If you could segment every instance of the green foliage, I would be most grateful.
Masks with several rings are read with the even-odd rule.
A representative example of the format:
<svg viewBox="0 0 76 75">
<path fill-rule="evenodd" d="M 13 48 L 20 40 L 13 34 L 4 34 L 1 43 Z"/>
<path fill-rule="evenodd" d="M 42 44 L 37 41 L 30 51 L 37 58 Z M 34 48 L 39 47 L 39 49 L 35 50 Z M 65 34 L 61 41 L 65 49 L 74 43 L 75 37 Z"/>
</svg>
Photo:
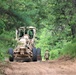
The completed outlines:
<svg viewBox="0 0 76 75">
<path fill-rule="evenodd" d="M 1 49 L 0 54 L 2 59 L 3 58 L 6 51 L 10 47 L 14 47 L 16 42 L 12 39 L 15 37 L 15 33 L 14 30 L 19 27 L 22 26 L 31 26 L 31 25 L 36 27 L 37 29 L 37 36 L 39 39 L 40 40 L 36 40 L 36 47 L 37 47 L 41 48 L 42 52 L 42 56 L 44 56 L 45 51 L 47 48 L 50 52 L 52 56 L 49 58 L 55 58 L 59 57 L 58 52 L 58 50 L 59 48 L 61 52 L 64 47 L 65 49 L 64 48 L 63 52 L 67 53 L 66 50 L 65 45 L 69 42 L 72 41 L 69 45 L 67 45 L 67 48 L 73 44 L 71 48 L 76 48 L 74 47 L 75 45 L 75 40 L 74 42 L 75 38 L 74 40 L 72 40 L 73 36 L 75 37 L 76 35 L 76 12 L 75 8 L 76 10 L 75 2 L 72 1 L 74 0 L 0 0 L 0 43 L 1 41 L 0 46 L 0 51 Z M 73 49 L 73 50 L 72 54 L 75 50 Z M 75 55 L 76 54 L 72 55 L 75 56 Z M 71 50 L 69 51 L 71 52 Z M 71 55 L 71 53 L 69 54 Z M 72 27 L 73 26 L 75 27 Z"/>
<path fill-rule="evenodd" d="M 0 34 L 3 33 L 5 25 L 5 24 L 1 19 L 0 21 Z"/>
<path fill-rule="evenodd" d="M 76 57 L 76 38 L 71 42 L 67 43 L 65 47 L 63 49 L 63 53 L 66 55 L 70 55 L 72 57 Z"/>
<path fill-rule="evenodd" d="M 54 49 L 56 50 L 51 50 L 50 53 L 50 57 L 51 61 L 52 59 L 56 59 L 60 57 L 62 53 L 62 50 L 58 49 Z"/>
<path fill-rule="evenodd" d="M 45 27 L 44 29 L 41 29 L 41 33 L 40 31 L 37 36 L 38 36 L 39 40 L 35 41 L 38 43 L 36 43 L 36 47 L 37 47 L 41 48 L 42 52 L 42 56 L 44 56 L 44 54 L 45 50 L 49 50 L 50 48 L 50 38 L 51 38 L 49 30 L 48 31 Z"/>
<path fill-rule="evenodd" d="M 0 60 L 4 60 L 6 56 L 7 58 L 8 54 L 7 56 L 8 53 L 8 49 L 10 48 L 14 48 L 16 44 L 16 41 L 14 39 L 14 32 L 13 31 L 7 32 L 6 31 L 0 35 Z"/>
</svg>

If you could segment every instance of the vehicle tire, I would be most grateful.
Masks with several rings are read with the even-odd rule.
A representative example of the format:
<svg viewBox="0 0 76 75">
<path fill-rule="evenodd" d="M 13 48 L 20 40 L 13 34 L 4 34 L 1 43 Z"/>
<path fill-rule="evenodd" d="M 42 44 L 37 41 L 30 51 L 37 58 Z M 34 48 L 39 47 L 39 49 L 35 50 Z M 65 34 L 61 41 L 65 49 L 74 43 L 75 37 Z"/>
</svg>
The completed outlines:
<svg viewBox="0 0 76 75">
<path fill-rule="evenodd" d="M 37 48 L 37 55 L 41 55 L 41 49 L 39 48 Z"/>
<path fill-rule="evenodd" d="M 41 49 L 39 48 L 37 48 L 37 60 L 42 60 L 41 55 Z"/>
<path fill-rule="evenodd" d="M 9 57 L 9 61 L 13 62 L 14 61 L 13 50 L 11 47 L 8 51 L 8 53 L 10 56 Z"/>
<path fill-rule="evenodd" d="M 35 47 L 32 49 L 33 55 L 32 60 L 35 61 L 37 61 L 37 49 Z"/>
</svg>

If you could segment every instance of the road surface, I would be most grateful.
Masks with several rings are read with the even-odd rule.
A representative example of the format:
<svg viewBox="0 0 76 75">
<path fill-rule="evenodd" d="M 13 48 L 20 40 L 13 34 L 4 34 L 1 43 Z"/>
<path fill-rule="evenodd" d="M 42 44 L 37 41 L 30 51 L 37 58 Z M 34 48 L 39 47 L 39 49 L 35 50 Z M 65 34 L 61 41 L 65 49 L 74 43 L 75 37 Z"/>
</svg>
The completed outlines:
<svg viewBox="0 0 76 75">
<path fill-rule="evenodd" d="M 10 67 L 7 67 L 5 70 L 5 75 L 76 75 L 76 61 L 71 60 L 65 61 L 58 61 L 60 60 L 56 61 L 57 60 L 53 61 L 49 61 L 35 62 L 12 62 L 10 63 Z"/>
</svg>

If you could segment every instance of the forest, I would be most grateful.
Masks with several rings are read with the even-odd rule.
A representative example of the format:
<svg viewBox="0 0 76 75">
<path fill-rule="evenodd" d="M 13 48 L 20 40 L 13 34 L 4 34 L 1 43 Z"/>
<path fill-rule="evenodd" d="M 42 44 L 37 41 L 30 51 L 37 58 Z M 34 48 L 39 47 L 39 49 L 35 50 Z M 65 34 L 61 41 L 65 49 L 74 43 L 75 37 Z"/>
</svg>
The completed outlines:
<svg viewBox="0 0 76 75">
<path fill-rule="evenodd" d="M 6 56 L 8 57 L 8 56 L 7 52 L 10 47 L 14 48 L 16 44 L 16 41 L 14 40 L 15 36 L 15 29 L 20 27 L 23 26 L 27 27 L 28 26 L 32 26 L 36 27 L 37 32 L 36 35 L 38 38 L 38 40 L 36 40 L 36 46 L 37 48 L 41 48 L 42 55 L 43 59 L 44 57 L 45 50 L 49 50 L 50 55 L 50 59 L 56 59 L 63 55 L 69 55 L 73 58 L 76 57 L 76 0 L 0 0 L 0 61 L 3 61 Z"/>
</svg>

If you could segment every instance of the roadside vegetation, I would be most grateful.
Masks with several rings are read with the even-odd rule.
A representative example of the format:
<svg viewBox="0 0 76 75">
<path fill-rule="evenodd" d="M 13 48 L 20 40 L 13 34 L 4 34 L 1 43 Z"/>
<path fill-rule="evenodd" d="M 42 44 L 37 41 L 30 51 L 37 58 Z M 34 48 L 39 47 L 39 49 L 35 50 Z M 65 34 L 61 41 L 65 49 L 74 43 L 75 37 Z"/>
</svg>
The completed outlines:
<svg viewBox="0 0 76 75">
<path fill-rule="evenodd" d="M 74 58 L 75 56 L 76 58 L 76 1 L 74 0 L 0 0 L 0 31 L 0 60 L 4 60 L 5 57 L 9 55 L 7 55 L 8 50 L 10 47 L 14 48 L 16 44 L 16 41 L 14 41 L 15 37 L 15 29 L 21 26 L 35 26 L 37 29 L 37 33 L 36 37 L 39 39 L 36 39 L 36 47 L 37 47 L 41 48 L 42 54 L 43 59 L 44 57 L 45 50 L 49 50 L 50 54 L 50 59 L 56 59 L 63 55 L 69 55 Z"/>
</svg>

